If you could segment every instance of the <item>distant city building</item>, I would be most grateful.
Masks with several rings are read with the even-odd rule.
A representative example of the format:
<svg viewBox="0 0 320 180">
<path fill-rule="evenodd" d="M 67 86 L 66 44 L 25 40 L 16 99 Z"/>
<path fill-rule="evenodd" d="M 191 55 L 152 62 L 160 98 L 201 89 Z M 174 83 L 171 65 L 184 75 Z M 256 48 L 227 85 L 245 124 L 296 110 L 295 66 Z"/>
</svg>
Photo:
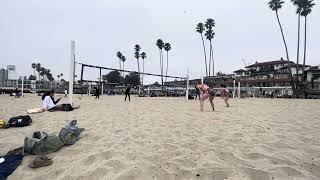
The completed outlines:
<svg viewBox="0 0 320 180">
<path fill-rule="evenodd" d="M 6 69 L 2 68 L 0 70 L 0 87 L 6 86 L 5 85 L 5 83 L 8 78 L 8 73 Z"/>
<path fill-rule="evenodd" d="M 17 80 L 18 79 L 18 75 L 16 71 L 16 66 L 14 65 L 7 65 L 8 80 Z"/>
</svg>

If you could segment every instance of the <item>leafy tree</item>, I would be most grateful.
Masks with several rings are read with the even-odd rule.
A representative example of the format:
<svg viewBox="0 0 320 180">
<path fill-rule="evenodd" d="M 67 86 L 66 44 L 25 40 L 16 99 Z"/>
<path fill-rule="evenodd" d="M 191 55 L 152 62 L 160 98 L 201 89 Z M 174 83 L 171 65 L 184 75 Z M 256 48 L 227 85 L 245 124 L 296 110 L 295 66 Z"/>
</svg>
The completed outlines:
<svg viewBox="0 0 320 180">
<path fill-rule="evenodd" d="M 36 80 L 36 76 L 34 75 L 30 75 L 28 79 L 29 80 Z"/>
<path fill-rule="evenodd" d="M 129 84 L 135 86 L 140 85 L 140 80 L 139 75 L 140 74 L 136 73 L 131 72 L 131 74 L 130 72 L 128 76 L 127 74 L 124 80 L 125 84 Z"/>
<path fill-rule="evenodd" d="M 112 71 L 107 74 L 102 76 L 102 78 L 103 80 L 108 82 L 111 83 L 118 83 L 118 84 L 122 81 L 122 77 L 120 76 L 120 72 L 118 71 Z"/>
<path fill-rule="evenodd" d="M 219 76 L 225 76 L 226 74 L 221 72 L 220 70 L 219 73 L 218 71 L 216 75 Z"/>
</svg>

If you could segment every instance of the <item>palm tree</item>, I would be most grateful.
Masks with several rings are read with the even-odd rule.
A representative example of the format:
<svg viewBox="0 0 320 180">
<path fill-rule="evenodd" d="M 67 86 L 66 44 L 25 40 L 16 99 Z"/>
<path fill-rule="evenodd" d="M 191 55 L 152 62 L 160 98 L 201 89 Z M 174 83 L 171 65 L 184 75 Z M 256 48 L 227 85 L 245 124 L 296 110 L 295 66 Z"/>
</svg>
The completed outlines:
<svg viewBox="0 0 320 180">
<path fill-rule="evenodd" d="M 291 64 L 288 51 L 287 44 L 284 35 L 283 29 L 279 18 L 278 11 L 280 9 L 281 9 L 284 2 L 281 0 L 272 0 L 268 3 L 270 8 L 273 11 L 275 11 L 277 20 L 280 28 L 283 41 L 285 47 L 286 55 L 287 58 L 289 71 L 290 83 L 292 87 L 294 94 L 296 94 L 293 79 L 291 68 Z"/>
<path fill-rule="evenodd" d="M 296 12 L 298 16 L 298 36 L 297 49 L 296 66 L 296 86 L 297 90 L 299 88 L 298 83 L 299 83 L 298 74 L 299 64 L 300 48 L 300 30 L 301 22 L 300 24 L 301 18 L 301 13 L 302 9 L 301 4 L 301 0 L 291 0 L 293 3 L 297 8 Z"/>
<path fill-rule="evenodd" d="M 171 49 L 171 44 L 169 43 L 165 43 L 164 46 L 164 48 L 167 53 L 167 57 L 166 72 L 166 78 L 165 82 L 167 82 L 168 67 L 168 53 Z"/>
<path fill-rule="evenodd" d="M 62 78 L 63 77 L 63 73 L 60 73 L 60 77 Z"/>
<path fill-rule="evenodd" d="M 36 63 L 32 63 L 32 67 L 34 71 L 34 77 L 35 75 L 35 70 L 37 66 L 37 64 Z"/>
<path fill-rule="evenodd" d="M 201 36 L 203 47 L 204 52 L 205 66 L 206 72 L 206 76 L 208 76 L 207 60 L 206 55 L 206 50 L 203 36 L 204 29 L 205 31 L 204 24 L 202 23 L 198 23 L 196 28 L 196 32 L 198 32 Z"/>
<path fill-rule="evenodd" d="M 142 64 L 143 62 L 142 70 L 143 68 L 142 72 L 143 71 L 144 74 L 144 64 L 145 61 L 144 61 L 146 58 L 146 53 L 144 52 L 142 52 L 141 55 L 140 55 L 143 61 Z M 144 81 L 144 75 L 142 75 L 142 85 Z"/>
<path fill-rule="evenodd" d="M 119 65 L 120 71 L 122 69 L 121 66 L 122 56 L 123 56 L 121 52 L 119 50 L 116 54 L 119 60 Z"/>
<path fill-rule="evenodd" d="M 205 33 L 206 39 L 209 40 L 210 44 L 210 48 L 209 69 L 208 67 L 209 71 L 209 77 L 210 79 L 211 71 L 211 61 L 213 64 L 213 74 L 211 75 L 214 75 L 214 69 L 213 54 L 212 43 L 212 39 L 213 39 L 215 34 L 213 30 L 213 27 L 215 27 L 215 22 L 214 20 L 209 18 L 209 20 L 208 18 L 205 24 L 206 29 L 207 29 Z"/>
<path fill-rule="evenodd" d="M 60 81 L 60 75 L 57 75 L 58 81 Z"/>
<path fill-rule="evenodd" d="M 40 77 L 41 65 L 42 64 L 38 63 L 36 65 L 36 70 L 38 73 L 38 78 L 40 81 Z"/>
<path fill-rule="evenodd" d="M 160 56 L 160 64 L 161 78 L 161 83 L 163 87 L 163 55 L 162 50 L 164 47 L 164 41 L 163 43 L 162 39 L 158 39 L 156 43 L 157 47 L 159 48 Z"/>
<path fill-rule="evenodd" d="M 140 67 L 139 63 L 140 53 L 141 48 L 140 45 L 136 44 L 134 47 L 135 53 L 134 51 L 134 56 L 137 60 L 138 70 L 139 80 L 140 82 Z"/>
<path fill-rule="evenodd" d="M 314 1 L 312 0 L 301 0 L 301 6 L 302 10 L 301 12 L 301 16 L 303 16 L 305 21 L 304 32 L 304 49 L 303 66 L 302 81 L 303 83 L 305 81 L 304 76 L 305 78 L 305 72 L 304 74 L 305 69 L 306 57 L 307 39 L 307 17 L 312 11 L 312 7 L 316 4 L 312 2 Z"/>
</svg>

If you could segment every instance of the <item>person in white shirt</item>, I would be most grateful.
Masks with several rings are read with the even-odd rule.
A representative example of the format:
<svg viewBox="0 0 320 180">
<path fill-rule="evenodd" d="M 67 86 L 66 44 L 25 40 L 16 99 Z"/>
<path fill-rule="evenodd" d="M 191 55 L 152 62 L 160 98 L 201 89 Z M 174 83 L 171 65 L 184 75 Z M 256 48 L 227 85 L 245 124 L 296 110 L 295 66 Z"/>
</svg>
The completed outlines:
<svg viewBox="0 0 320 180">
<path fill-rule="evenodd" d="M 42 111 L 71 111 L 80 107 L 81 106 L 74 107 L 73 108 L 71 104 L 58 104 L 58 102 L 63 98 L 59 98 L 59 99 L 55 101 L 54 98 L 54 92 L 52 89 L 51 91 L 43 94 L 42 99 Z"/>
<path fill-rule="evenodd" d="M 66 88 L 64 91 L 65 96 L 66 98 L 68 94 L 68 90 Z"/>
</svg>

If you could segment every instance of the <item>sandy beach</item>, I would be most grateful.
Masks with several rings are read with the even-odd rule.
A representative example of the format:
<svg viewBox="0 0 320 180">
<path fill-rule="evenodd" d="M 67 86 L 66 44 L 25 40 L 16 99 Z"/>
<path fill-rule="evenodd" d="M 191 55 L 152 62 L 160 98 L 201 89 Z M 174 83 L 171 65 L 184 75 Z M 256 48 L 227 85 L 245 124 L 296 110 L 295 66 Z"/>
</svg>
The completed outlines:
<svg viewBox="0 0 320 180">
<path fill-rule="evenodd" d="M 9 178 L 9 180 L 23 179 L 27 180 L 35 179 L 39 180 L 56 179 L 115 179 L 120 180 L 131 179 L 144 180 L 159 179 L 163 180 L 212 179 L 248 179 L 257 180 L 280 179 L 320 179 L 320 100 L 262 99 L 239 99 L 231 100 L 231 107 L 227 109 L 221 98 L 215 98 L 216 112 L 211 112 L 209 102 L 205 102 L 205 113 L 199 112 L 199 101 L 186 101 L 182 98 L 141 98 L 133 97 L 131 102 L 124 102 L 124 96 L 104 96 L 98 101 L 92 97 L 84 96 L 80 99 L 77 95 L 74 100 L 82 107 L 72 112 L 48 112 L 31 115 L 33 122 L 31 126 L 20 128 L 0 129 L 0 154 L 4 154 L 9 150 L 22 146 L 24 137 L 38 130 L 58 134 L 60 129 L 65 125 L 66 120 L 77 119 L 80 127 L 86 128 L 81 139 L 74 145 L 66 147 L 48 156 L 53 157 L 54 163 L 50 166 L 37 169 L 31 169 L 27 166 L 29 161 L 36 156 L 26 156 L 23 162 Z M 0 119 L 7 119 L 11 117 L 26 114 L 26 109 L 39 107 L 41 103 L 39 96 L 27 94 L 25 98 L 17 99 L 2 95 L 0 97 Z"/>
</svg>

